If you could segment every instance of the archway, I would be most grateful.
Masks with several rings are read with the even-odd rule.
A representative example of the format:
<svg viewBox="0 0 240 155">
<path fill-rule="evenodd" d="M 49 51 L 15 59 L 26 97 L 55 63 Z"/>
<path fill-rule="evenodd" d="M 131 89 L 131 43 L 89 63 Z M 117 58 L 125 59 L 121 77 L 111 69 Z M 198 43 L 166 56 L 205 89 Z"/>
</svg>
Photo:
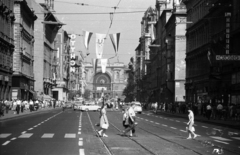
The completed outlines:
<svg viewBox="0 0 240 155">
<path fill-rule="evenodd" d="M 103 92 L 105 96 L 111 96 L 112 92 L 112 84 L 110 76 L 106 73 L 98 73 L 94 76 L 93 85 L 93 98 L 100 98 L 102 94 Z"/>
</svg>

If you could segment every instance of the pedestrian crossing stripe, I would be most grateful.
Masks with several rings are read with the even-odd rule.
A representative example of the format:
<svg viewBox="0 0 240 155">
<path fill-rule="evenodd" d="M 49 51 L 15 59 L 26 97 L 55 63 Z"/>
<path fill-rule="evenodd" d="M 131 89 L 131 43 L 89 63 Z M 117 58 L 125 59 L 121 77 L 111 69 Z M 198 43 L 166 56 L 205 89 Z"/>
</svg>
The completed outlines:
<svg viewBox="0 0 240 155">
<path fill-rule="evenodd" d="M 76 138 L 76 134 L 65 134 L 64 138 Z"/>
<path fill-rule="evenodd" d="M 233 141 L 231 140 L 226 138 L 214 136 L 209 136 L 212 138 L 222 141 Z"/>
<path fill-rule="evenodd" d="M 55 134 L 47 133 L 45 134 L 40 138 L 52 138 L 54 135 Z"/>
<path fill-rule="evenodd" d="M 240 137 L 230 137 L 237 140 L 240 140 Z"/>
<path fill-rule="evenodd" d="M 12 134 L 9 133 L 3 133 L 5 134 L 0 134 L 0 138 L 6 138 Z"/>
<path fill-rule="evenodd" d="M 34 134 L 32 133 L 27 133 L 20 135 L 19 138 L 29 138 Z"/>
</svg>

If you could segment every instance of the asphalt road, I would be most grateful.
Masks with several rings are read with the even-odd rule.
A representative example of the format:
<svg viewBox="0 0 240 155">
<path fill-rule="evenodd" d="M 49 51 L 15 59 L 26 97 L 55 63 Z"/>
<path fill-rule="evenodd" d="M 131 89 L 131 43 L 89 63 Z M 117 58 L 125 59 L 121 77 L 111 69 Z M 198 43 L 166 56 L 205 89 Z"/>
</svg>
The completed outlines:
<svg viewBox="0 0 240 155">
<path fill-rule="evenodd" d="M 98 127 L 94 125 L 99 122 L 99 112 L 82 112 L 69 109 L 63 112 L 59 109 L 53 109 L 55 110 L 46 111 L 18 118 L 11 119 L 0 122 L 0 155 L 106 155 L 110 154 L 119 155 L 201 155 L 219 154 L 234 155 L 240 154 L 240 131 L 235 129 L 227 128 L 206 123 L 196 122 L 196 133 L 201 135 L 195 139 L 187 140 L 186 137 L 188 136 L 185 130 L 187 119 L 186 115 L 186 119 L 162 114 L 157 115 L 150 112 L 144 112 L 141 114 L 137 114 L 138 127 L 136 128 L 137 132 L 137 137 L 122 137 L 119 133 L 123 130 L 122 121 L 122 113 L 119 111 L 108 111 L 107 114 L 110 124 L 110 126 L 107 132 L 108 137 L 104 138 L 97 137 L 95 132 Z"/>
</svg>

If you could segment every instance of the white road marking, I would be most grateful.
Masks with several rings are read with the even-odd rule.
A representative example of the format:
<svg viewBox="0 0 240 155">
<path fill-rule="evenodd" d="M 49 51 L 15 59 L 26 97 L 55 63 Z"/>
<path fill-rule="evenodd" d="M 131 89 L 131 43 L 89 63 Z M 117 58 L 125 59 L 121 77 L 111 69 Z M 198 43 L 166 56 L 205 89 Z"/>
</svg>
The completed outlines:
<svg viewBox="0 0 240 155">
<path fill-rule="evenodd" d="M 81 130 L 81 128 L 78 129 Z"/>
<path fill-rule="evenodd" d="M 32 130 L 34 128 L 30 128 L 27 130 Z"/>
<path fill-rule="evenodd" d="M 170 119 L 168 120 L 175 121 L 171 119 Z"/>
<path fill-rule="evenodd" d="M 212 138 L 223 141 L 233 141 L 231 139 L 227 139 L 222 137 L 214 136 L 209 136 Z"/>
<path fill-rule="evenodd" d="M 213 128 L 215 130 L 221 131 L 221 129 Z"/>
<path fill-rule="evenodd" d="M 7 141 L 1 145 L 8 145 L 6 144 L 10 143 L 10 141 Z"/>
<path fill-rule="evenodd" d="M 27 132 L 25 131 L 23 132 L 21 133 L 24 134 Z"/>
<path fill-rule="evenodd" d="M 149 122 L 153 123 L 155 122 L 151 121 Z"/>
<path fill-rule="evenodd" d="M 43 134 L 44 135 L 40 138 L 53 138 L 54 134 L 50 133 L 47 133 Z"/>
<path fill-rule="evenodd" d="M 84 149 L 79 149 L 79 155 L 85 155 Z"/>
<path fill-rule="evenodd" d="M 0 134 L 0 138 L 6 138 L 11 135 L 10 133 L 6 133 L 4 134 Z"/>
<path fill-rule="evenodd" d="M 230 137 L 237 140 L 240 140 L 240 137 Z"/>
<path fill-rule="evenodd" d="M 83 146 L 83 141 L 79 141 L 78 144 L 79 146 Z"/>
<path fill-rule="evenodd" d="M 79 141 L 82 141 L 83 139 L 84 138 L 79 138 Z"/>
<path fill-rule="evenodd" d="M 177 120 L 176 120 L 176 122 L 181 122 Z"/>
<path fill-rule="evenodd" d="M 18 139 L 15 137 L 10 140 L 13 140 Z"/>
<path fill-rule="evenodd" d="M 188 131 L 182 130 L 179 131 L 186 132 Z"/>
<path fill-rule="evenodd" d="M 35 127 L 39 126 L 37 125 L 33 126 Z"/>
<path fill-rule="evenodd" d="M 171 127 L 169 128 L 176 129 L 178 128 Z"/>
<path fill-rule="evenodd" d="M 214 140 L 214 141 L 225 144 L 229 144 L 229 143 L 217 140 Z"/>
<path fill-rule="evenodd" d="M 81 132 L 78 132 L 78 134 L 81 134 Z"/>
<path fill-rule="evenodd" d="M 65 138 L 76 138 L 76 134 L 74 133 L 66 133 L 64 137 Z"/>
<path fill-rule="evenodd" d="M 20 135 L 19 138 L 29 138 L 34 134 L 30 133 L 27 133 Z"/>
<path fill-rule="evenodd" d="M 167 127 L 167 125 L 163 124 L 161 125 Z"/>
<path fill-rule="evenodd" d="M 159 123 L 154 123 L 157 124 L 159 125 Z"/>
<path fill-rule="evenodd" d="M 209 127 L 203 126 L 201 127 L 206 128 L 207 128 Z"/>
</svg>

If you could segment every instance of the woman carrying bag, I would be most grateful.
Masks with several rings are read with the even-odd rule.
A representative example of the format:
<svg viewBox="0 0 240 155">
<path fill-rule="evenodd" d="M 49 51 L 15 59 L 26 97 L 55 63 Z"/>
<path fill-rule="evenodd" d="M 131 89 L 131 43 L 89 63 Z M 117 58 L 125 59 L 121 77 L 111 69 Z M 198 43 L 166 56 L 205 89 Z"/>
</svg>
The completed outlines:
<svg viewBox="0 0 240 155">
<path fill-rule="evenodd" d="M 98 135 L 102 137 L 108 137 L 105 133 L 109 126 L 109 125 L 106 113 L 107 104 L 104 104 L 104 100 L 103 103 L 100 113 L 100 128 L 102 128 L 98 131 Z"/>
<path fill-rule="evenodd" d="M 189 115 L 188 114 L 189 122 L 186 124 L 188 125 L 187 130 L 189 134 L 188 138 L 186 139 L 192 139 L 191 133 L 192 134 L 194 139 L 198 136 L 200 135 L 195 134 L 195 128 L 193 127 L 194 121 L 194 115 L 192 111 L 193 110 L 188 109 Z"/>
</svg>

